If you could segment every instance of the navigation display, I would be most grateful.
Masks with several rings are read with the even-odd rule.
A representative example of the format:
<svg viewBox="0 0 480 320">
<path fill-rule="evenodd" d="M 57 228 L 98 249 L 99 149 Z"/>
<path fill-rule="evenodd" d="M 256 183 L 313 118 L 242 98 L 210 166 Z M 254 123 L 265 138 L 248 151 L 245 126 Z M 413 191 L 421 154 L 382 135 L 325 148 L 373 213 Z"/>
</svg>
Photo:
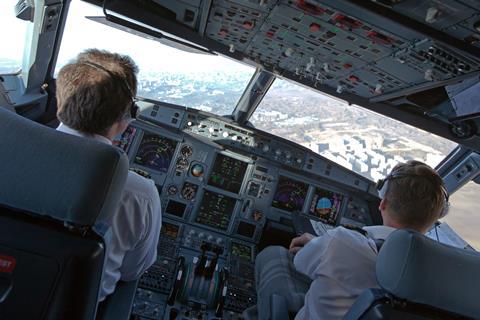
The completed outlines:
<svg viewBox="0 0 480 320">
<path fill-rule="evenodd" d="M 239 192 L 247 169 L 248 163 L 226 156 L 221 154 L 217 154 L 208 183 L 210 185 L 233 193 L 237 193 Z"/>
<path fill-rule="evenodd" d="M 333 225 L 335 224 L 337 216 L 339 212 L 343 197 L 342 195 L 316 187 L 314 195 L 310 207 L 309 213 L 314 216 L 315 216 L 325 223 Z"/>
<path fill-rule="evenodd" d="M 195 222 L 218 229 L 223 230 L 227 229 L 236 204 L 236 199 L 210 191 L 205 191 L 203 197 Z"/>
<path fill-rule="evenodd" d="M 232 242 L 231 249 L 231 254 L 235 256 L 249 260 L 251 260 L 252 254 L 252 250 L 250 246 L 244 245 L 236 242 Z"/>
<path fill-rule="evenodd" d="M 161 233 L 164 237 L 165 236 L 172 238 L 176 238 L 178 235 L 179 230 L 179 226 L 165 222 L 163 222 L 162 225 L 161 229 Z"/>
<path fill-rule="evenodd" d="M 308 189 L 308 184 L 292 179 L 282 176 L 280 176 L 276 191 L 273 198 L 272 205 L 273 207 L 277 208 L 291 212 L 297 211 L 301 211 L 303 207 L 307 193 Z"/>
<path fill-rule="evenodd" d="M 144 132 L 140 145 L 135 156 L 134 163 L 138 164 L 163 173 L 167 173 L 174 154 L 177 145 L 176 141 L 151 133 Z"/>
</svg>

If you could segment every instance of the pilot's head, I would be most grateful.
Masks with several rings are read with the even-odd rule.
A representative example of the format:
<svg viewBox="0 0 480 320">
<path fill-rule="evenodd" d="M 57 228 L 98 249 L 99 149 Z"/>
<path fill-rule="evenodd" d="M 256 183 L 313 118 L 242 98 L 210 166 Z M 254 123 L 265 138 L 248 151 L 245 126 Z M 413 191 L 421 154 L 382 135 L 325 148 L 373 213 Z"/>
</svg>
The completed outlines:
<svg viewBox="0 0 480 320">
<path fill-rule="evenodd" d="M 132 118 L 136 116 L 138 108 L 135 103 L 138 67 L 130 57 L 94 49 L 89 49 L 79 54 L 76 59 L 61 69 L 56 80 L 57 90 L 56 94 L 58 107 L 57 116 L 65 125 L 82 132 L 89 134 L 99 134 L 111 139 L 125 130 Z"/>
<path fill-rule="evenodd" d="M 380 197 L 382 198 L 379 208 L 382 214 L 384 224 L 399 228 L 407 228 L 416 230 L 423 233 L 427 232 L 437 220 L 447 214 L 449 205 L 447 192 L 442 179 L 437 172 L 427 165 L 418 161 L 408 161 L 407 163 L 399 164 L 393 168 L 391 172 L 386 178 L 379 181 L 377 185 Z"/>
</svg>

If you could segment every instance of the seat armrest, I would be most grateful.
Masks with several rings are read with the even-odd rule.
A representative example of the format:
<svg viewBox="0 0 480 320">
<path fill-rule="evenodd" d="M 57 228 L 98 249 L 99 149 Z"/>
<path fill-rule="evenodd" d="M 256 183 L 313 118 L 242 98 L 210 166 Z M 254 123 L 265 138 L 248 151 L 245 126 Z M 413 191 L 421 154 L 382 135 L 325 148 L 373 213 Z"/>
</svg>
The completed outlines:
<svg viewBox="0 0 480 320">
<path fill-rule="evenodd" d="M 120 281 L 117 283 L 115 291 L 107 297 L 104 301 L 99 304 L 97 312 L 96 320 L 129 320 L 138 282 L 138 280 L 128 281 L 130 282 Z"/>
</svg>

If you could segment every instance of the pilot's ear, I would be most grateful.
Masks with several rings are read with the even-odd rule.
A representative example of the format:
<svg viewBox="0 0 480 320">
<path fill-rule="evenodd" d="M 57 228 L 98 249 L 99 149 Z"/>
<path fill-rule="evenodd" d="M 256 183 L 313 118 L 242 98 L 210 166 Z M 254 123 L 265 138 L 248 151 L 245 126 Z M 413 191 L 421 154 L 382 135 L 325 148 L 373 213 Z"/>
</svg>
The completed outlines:
<svg viewBox="0 0 480 320">
<path fill-rule="evenodd" d="M 381 211 L 385 211 L 387 207 L 387 202 L 388 202 L 387 198 L 383 198 L 380 202 L 379 206 L 379 210 Z"/>
</svg>

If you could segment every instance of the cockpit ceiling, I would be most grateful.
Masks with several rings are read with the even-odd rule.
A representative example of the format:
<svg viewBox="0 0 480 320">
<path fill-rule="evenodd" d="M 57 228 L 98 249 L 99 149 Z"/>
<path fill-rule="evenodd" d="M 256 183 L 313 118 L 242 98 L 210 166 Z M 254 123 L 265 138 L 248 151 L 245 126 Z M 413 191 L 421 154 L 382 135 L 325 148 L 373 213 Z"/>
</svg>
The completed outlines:
<svg viewBox="0 0 480 320">
<path fill-rule="evenodd" d="M 273 73 L 362 105 L 369 103 L 385 103 L 403 108 L 419 115 L 427 114 L 446 123 L 457 117 L 447 86 L 476 77 L 477 81 L 480 68 L 480 3 L 476 0 L 431 0 L 427 1 L 405 0 L 330 0 L 320 1 L 298 0 L 184 0 L 176 1 L 156 0 L 130 1 L 128 7 L 125 1 L 106 0 L 105 5 L 108 10 L 125 15 L 225 55 L 261 66 Z M 99 0 L 87 0 L 98 4 Z"/>
</svg>

